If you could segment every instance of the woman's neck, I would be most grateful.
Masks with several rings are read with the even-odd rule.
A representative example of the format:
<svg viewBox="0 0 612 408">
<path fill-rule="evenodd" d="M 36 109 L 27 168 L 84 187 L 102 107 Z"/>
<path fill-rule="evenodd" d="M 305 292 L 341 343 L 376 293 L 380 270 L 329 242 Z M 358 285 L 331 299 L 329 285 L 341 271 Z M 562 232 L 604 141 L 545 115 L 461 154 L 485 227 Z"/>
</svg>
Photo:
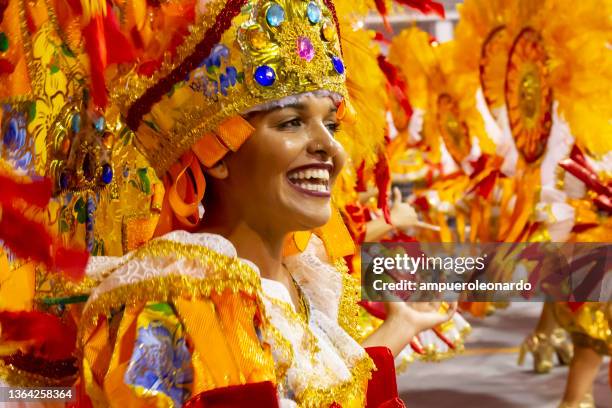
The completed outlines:
<svg viewBox="0 0 612 408">
<path fill-rule="evenodd" d="M 275 237 L 263 236 L 251 228 L 246 225 L 242 224 L 236 228 L 226 237 L 235 247 L 239 257 L 250 260 L 258 266 L 262 277 L 277 280 L 283 280 L 285 272 L 282 265 L 282 252 L 284 236 Z"/>
<path fill-rule="evenodd" d="M 236 249 L 238 256 L 254 263 L 258 268 L 262 277 L 276 281 L 282 284 L 287 290 L 295 308 L 299 303 L 299 294 L 290 273 L 283 265 L 283 248 L 290 231 L 272 230 L 267 224 L 255 221 L 251 224 L 245 221 L 246 217 L 232 211 L 233 207 L 219 199 L 209 204 L 207 211 L 216 216 L 207 218 L 205 214 L 201 227 L 203 232 L 219 234 L 230 241 Z M 224 197 L 222 194 L 215 197 Z"/>
<path fill-rule="evenodd" d="M 244 222 L 238 222 L 234 224 L 212 222 L 208 222 L 203 225 L 202 231 L 212 233 L 218 234 L 229 240 L 235 248 L 239 257 L 246 259 L 254 263 L 259 269 L 262 277 L 275 280 L 282 281 L 286 279 L 286 272 L 283 267 L 282 262 L 282 255 L 285 235 L 281 233 L 273 234 L 269 233 L 265 234 L 259 232 Z"/>
</svg>

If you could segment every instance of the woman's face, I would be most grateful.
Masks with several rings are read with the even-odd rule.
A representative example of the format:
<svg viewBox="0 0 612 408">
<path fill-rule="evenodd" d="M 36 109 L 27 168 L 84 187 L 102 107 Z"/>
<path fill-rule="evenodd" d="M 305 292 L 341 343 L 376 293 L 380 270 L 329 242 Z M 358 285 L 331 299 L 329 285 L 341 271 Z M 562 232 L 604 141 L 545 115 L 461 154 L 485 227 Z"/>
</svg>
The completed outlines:
<svg viewBox="0 0 612 408">
<path fill-rule="evenodd" d="M 263 112 L 254 113 L 247 119 L 256 130 L 237 152 L 228 156 L 225 161 L 227 168 L 226 189 L 231 195 L 245 221 L 265 230 L 280 227 L 288 231 L 306 230 L 321 226 L 327 222 L 331 214 L 330 191 L 345 161 L 345 152 L 334 136 L 339 126 L 336 113 L 336 107 L 330 98 L 305 95 L 292 105 Z"/>
</svg>

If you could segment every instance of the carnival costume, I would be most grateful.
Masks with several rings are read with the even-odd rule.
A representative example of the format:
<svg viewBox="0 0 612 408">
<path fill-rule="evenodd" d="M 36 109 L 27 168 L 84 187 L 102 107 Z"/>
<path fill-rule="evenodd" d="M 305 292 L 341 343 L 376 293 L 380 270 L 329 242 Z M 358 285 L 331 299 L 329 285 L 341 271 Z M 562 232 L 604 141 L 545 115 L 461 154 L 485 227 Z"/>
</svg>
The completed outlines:
<svg viewBox="0 0 612 408">
<path fill-rule="evenodd" d="M 349 335 L 355 326 L 357 291 L 354 281 L 347 273 L 341 258 L 354 250 L 338 214 L 315 234 L 296 234 L 288 244 L 285 264 L 301 290 L 302 307 L 296 311 L 284 286 L 261 277 L 254 263 L 238 258 L 233 245 L 218 235 L 171 231 L 177 228 L 195 229 L 206 184 L 201 165 L 211 167 L 229 152 L 238 150 L 254 130 L 241 114 L 283 106 L 305 92 L 331 97 L 339 106 L 338 117 L 353 119 L 360 103 L 350 104 L 344 55 L 350 56 L 349 46 L 340 42 L 341 26 L 331 1 L 206 1 L 132 2 L 12 1 L 3 9 L 0 67 L 9 80 L 3 81 L 2 160 L 32 177 L 42 173 L 51 179 L 56 198 L 42 215 L 64 241 L 98 255 L 90 260 L 84 280 L 76 281 L 38 267 L 18 276 L 11 269 L 11 279 L 34 277 L 35 287 L 26 300 L 14 295 L 6 302 L 12 309 L 41 310 L 56 317 L 76 337 L 78 353 L 51 355 L 26 343 L 0 361 L 3 381 L 24 385 L 77 385 L 79 406 L 210 406 L 230 402 L 263 406 L 363 406 L 367 401 L 369 406 L 402 406 L 396 391 L 391 354 L 383 349 L 365 350 Z M 350 154 L 375 142 L 353 139 Z M 14 322 L 11 315 L 1 322 L 7 327 Z M 370 377 L 377 386 L 366 386 Z"/>
</svg>

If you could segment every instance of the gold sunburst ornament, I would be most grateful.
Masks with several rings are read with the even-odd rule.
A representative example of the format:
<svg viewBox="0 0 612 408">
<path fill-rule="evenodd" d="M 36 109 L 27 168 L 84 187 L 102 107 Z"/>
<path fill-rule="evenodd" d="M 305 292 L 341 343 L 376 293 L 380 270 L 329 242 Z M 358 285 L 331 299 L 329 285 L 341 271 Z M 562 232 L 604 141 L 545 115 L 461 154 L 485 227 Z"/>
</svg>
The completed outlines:
<svg viewBox="0 0 612 408">
<path fill-rule="evenodd" d="M 511 49 L 508 62 L 505 85 L 505 96 L 511 130 L 517 147 L 527 162 L 534 162 L 544 153 L 552 124 L 552 109 L 553 93 L 548 79 L 547 56 L 541 37 L 534 29 L 527 27 L 516 38 Z"/>
<path fill-rule="evenodd" d="M 471 148 L 471 143 L 467 124 L 460 118 L 459 108 L 457 103 L 450 94 L 444 93 L 438 96 L 437 105 L 437 121 L 440 133 L 445 144 L 450 154 L 457 163 L 461 163 L 465 157 L 469 155 Z"/>
<path fill-rule="evenodd" d="M 511 45 L 512 39 L 506 26 L 502 25 L 495 28 L 491 31 L 484 41 L 481 48 L 481 54 L 478 62 L 479 68 L 479 79 L 485 100 L 490 111 L 494 114 L 498 108 L 504 104 L 504 81 L 507 64 L 507 51 Z"/>
</svg>

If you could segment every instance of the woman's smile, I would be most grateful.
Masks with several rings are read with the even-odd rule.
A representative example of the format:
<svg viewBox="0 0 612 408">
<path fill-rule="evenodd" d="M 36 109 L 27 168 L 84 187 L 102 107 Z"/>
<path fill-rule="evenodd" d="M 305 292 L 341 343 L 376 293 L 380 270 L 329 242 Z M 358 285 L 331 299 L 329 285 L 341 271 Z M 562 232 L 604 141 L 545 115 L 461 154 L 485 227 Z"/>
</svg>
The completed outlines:
<svg viewBox="0 0 612 408">
<path fill-rule="evenodd" d="M 314 164 L 303 165 L 291 170 L 287 174 L 287 178 L 291 187 L 304 194 L 317 197 L 330 198 L 330 175 L 333 174 L 334 166 L 330 163 L 312 163 Z"/>
</svg>

